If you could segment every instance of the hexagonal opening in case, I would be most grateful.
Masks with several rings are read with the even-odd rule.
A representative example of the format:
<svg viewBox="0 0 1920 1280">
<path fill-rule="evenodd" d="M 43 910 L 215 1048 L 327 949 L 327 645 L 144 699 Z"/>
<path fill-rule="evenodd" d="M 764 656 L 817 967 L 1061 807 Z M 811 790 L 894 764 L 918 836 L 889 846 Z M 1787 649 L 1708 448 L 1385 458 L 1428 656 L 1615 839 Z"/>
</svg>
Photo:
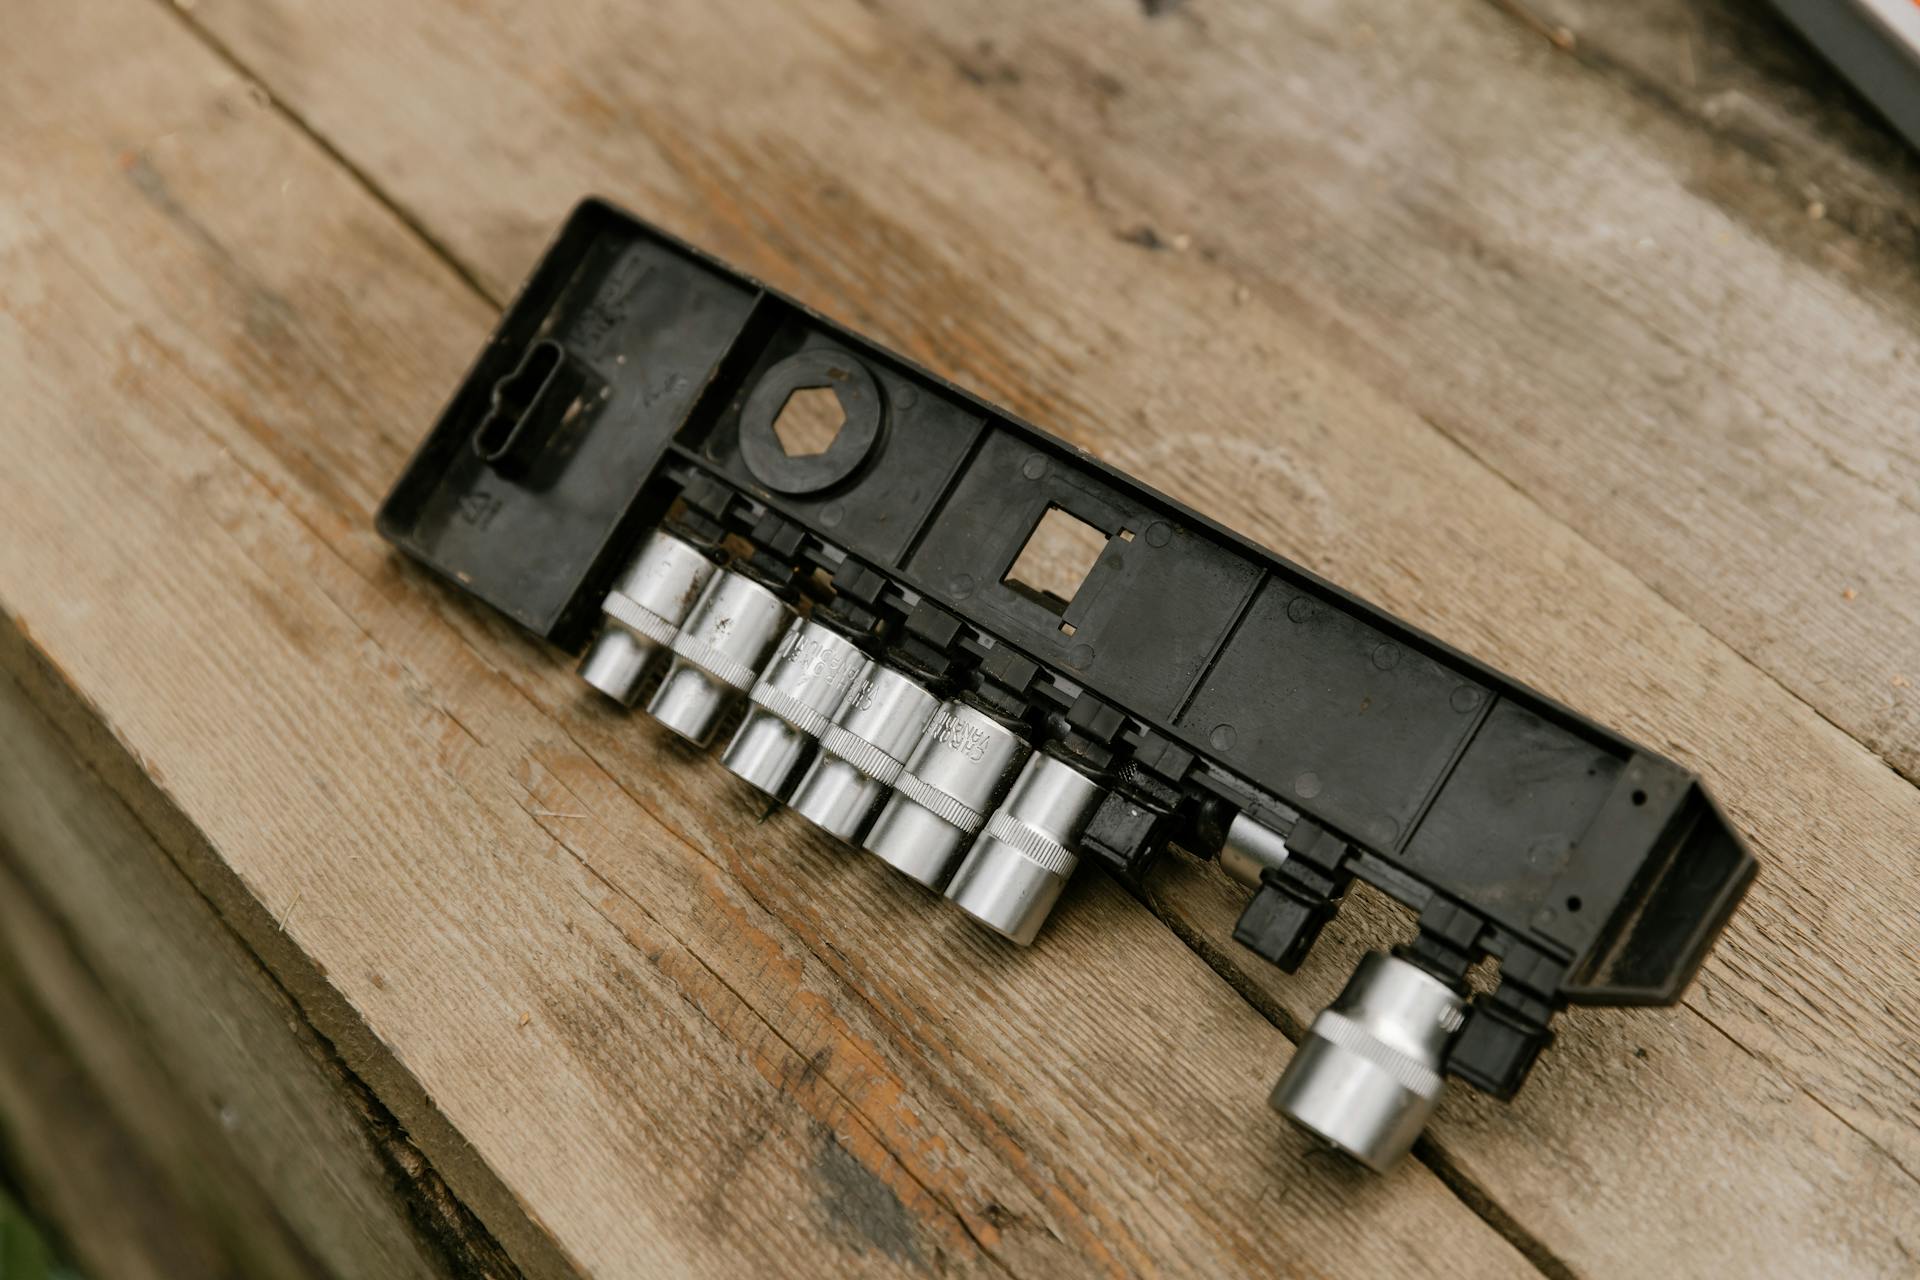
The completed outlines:
<svg viewBox="0 0 1920 1280">
<path fill-rule="evenodd" d="M 831 447 L 845 423 L 846 416 L 837 394 L 829 387 L 795 389 L 788 397 L 773 424 L 773 430 L 784 452 L 794 458 L 819 456 Z"/>
</svg>

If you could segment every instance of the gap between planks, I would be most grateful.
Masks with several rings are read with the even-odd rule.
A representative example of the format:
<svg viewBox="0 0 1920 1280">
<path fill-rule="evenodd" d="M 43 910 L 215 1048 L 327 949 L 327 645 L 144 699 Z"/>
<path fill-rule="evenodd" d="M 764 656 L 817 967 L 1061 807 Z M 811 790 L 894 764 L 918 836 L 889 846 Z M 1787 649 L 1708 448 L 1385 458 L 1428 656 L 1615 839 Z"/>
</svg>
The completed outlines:
<svg viewBox="0 0 1920 1280">
<path fill-rule="evenodd" d="M 476 297 L 487 303 L 497 313 L 505 310 L 506 299 L 495 295 L 482 281 L 480 276 L 403 204 L 394 198 L 363 168 L 269 86 L 227 44 L 191 14 L 191 0 L 153 0 L 161 10 L 173 16 L 189 37 L 209 51 L 214 57 L 262 95 L 269 109 L 319 150 L 331 162 L 346 173 L 359 188 L 411 234 Z"/>
</svg>

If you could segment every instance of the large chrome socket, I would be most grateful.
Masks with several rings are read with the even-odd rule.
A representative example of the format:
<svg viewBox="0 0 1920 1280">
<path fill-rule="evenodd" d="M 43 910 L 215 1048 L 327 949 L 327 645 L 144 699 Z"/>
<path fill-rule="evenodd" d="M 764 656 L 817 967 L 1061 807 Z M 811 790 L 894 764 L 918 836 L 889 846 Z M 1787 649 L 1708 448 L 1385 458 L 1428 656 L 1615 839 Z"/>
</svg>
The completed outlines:
<svg viewBox="0 0 1920 1280">
<path fill-rule="evenodd" d="M 1022 946 L 1032 943 L 1078 863 L 1078 840 L 1106 790 L 1075 767 L 1056 757 L 1038 753 L 1029 760 L 1002 804 L 995 810 L 947 889 L 947 897 L 974 919 Z"/>
<path fill-rule="evenodd" d="M 922 685 L 896 670 L 877 664 L 869 668 L 866 678 L 849 689 L 820 740 L 820 749 L 788 802 L 794 810 L 837 838 L 853 843 L 860 842 L 940 702 Z"/>
<path fill-rule="evenodd" d="M 578 672 L 590 685 L 625 705 L 632 705 L 646 678 L 666 654 L 715 570 L 714 563 L 686 542 L 657 530 L 651 534 L 603 600 L 604 625 L 580 661 Z"/>
<path fill-rule="evenodd" d="M 972 837 L 978 832 L 1030 753 L 1028 745 L 1015 733 L 978 708 L 956 700 L 945 703 L 929 721 L 894 785 L 895 789 L 868 833 L 864 847 L 898 870 L 930 888 L 942 888 Z"/>
<path fill-rule="evenodd" d="M 749 693 L 750 709 L 721 757 L 723 765 L 736 775 L 776 799 L 783 798 L 808 747 L 830 727 L 830 717 L 853 688 L 863 684 L 873 661 L 845 635 L 810 619 L 795 620 Z"/>
<path fill-rule="evenodd" d="M 1363 959 L 1339 997 L 1319 1014 L 1272 1092 L 1269 1105 L 1297 1124 L 1376 1171 L 1384 1172 L 1408 1152 L 1442 1096 L 1444 1051 L 1464 1019 L 1465 996 L 1412 963 L 1374 951 Z"/>
<path fill-rule="evenodd" d="M 646 710 L 670 729 L 698 745 L 706 746 L 728 710 L 748 693 L 781 634 L 794 618 L 794 610 L 767 588 L 731 570 L 721 570 L 710 580 L 672 644 L 673 660 Z"/>
</svg>

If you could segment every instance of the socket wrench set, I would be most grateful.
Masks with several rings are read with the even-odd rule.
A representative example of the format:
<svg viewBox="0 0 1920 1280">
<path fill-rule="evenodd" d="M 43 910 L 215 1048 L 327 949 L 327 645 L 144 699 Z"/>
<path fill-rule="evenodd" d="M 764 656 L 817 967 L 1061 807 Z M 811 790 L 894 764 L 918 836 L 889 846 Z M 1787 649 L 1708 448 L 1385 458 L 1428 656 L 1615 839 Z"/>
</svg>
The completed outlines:
<svg viewBox="0 0 1920 1280">
<path fill-rule="evenodd" d="M 1357 877 L 1413 914 L 1405 943 L 1365 958 L 1338 999 L 1319 1015 L 1272 1092 L 1275 1109 L 1376 1170 L 1407 1153 L 1451 1076 L 1505 1099 L 1520 1087 L 1565 1005 L 1674 1003 L 1753 878 L 1755 862 L 1695 776 L 602 201 L 577 208 L 382 507 L 379 528 L 394 545 L 579 660 L 586 682 L 697 744 L 716 744 L 724 767 L 853 848 L 872 854 L 1018 945 L 1032 943 L 1080 862 L 1137 882 L 1170 843 L 1219 864 L 1251 892 L 1234 938 L 1286 972 L 1297 968 Z M 1490 956 L 1498 973 L 1467 979 Z"/>
</svg>

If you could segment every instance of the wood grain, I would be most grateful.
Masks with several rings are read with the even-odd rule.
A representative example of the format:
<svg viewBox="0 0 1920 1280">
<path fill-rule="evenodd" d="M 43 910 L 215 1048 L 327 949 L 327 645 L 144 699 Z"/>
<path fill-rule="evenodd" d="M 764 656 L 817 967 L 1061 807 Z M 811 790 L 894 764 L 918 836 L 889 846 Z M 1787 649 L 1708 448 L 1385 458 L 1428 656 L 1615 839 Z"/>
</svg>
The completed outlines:
<svg viewBox="0 0 1920 1280">
<path fill-rule="evenodd" d="M 1873 112 L 1838 72 L 1828 67 L 1771 7 L 1730 0 L 1690 0 L 1682 5 L 1653 0 L 1493 0 L 1555 45 L 1562 55 L 1711 135 L 1729 158 L 1742 157 L 1752 185 L 1780 196 L 1788 215 L 1773 219 L 1772 233 L 1803 256 L 1845 267 L 1860 262 L 1846 247 L 1860 242 L 1892 253 L 1898 287 L 1920 238 L 1920 156 Z M 1851 272 L 1855 286 L 1872 289 L 1877 276 Z M 1733 182 L 1715 189 L 1737 199 Z M 1730 163 L 1728 177 L 1741 170 Z"/>
<path fill-rule="evenodd" d="M 1874 995 L 1912 984 L 1915 897 L 1916 796 L 1888 766 L 1913 739 L 1890 663 L 1911 633 L 1913 555 L 1902 506 L 1834 464 L 1796 417 L 1821 378 L 1865 411 L 1817 418 L 1841 447 L 1899 473 L 1903 325 L 1863 270 L 1818 273 L 1797 246 L 1739 225 L 1767 188 L 1696 189 L 1687 168 L 1730 162 L 1724 140 L 1664 115 L 1484 5 L 1449 6 L 1445 23 L 1382 5 L 1365 14 L 1197 5 L 1149 24 L 1121 6 L 823 6 L 746 21 L 689 5 L 631 21 L 605 9 L 534 22 L 512 12 L 277 6 L 245 16 L 216 2 L 199 17 L 498 294 L 519 275 L 573 190 L 606 186 L 641 209 L 1422 623 L 1704 769 L 1767 859 L 1760 887 L 1683 1013 L 1575 1016 L 1556 1059 L 1510 1112 L 1457 1100 L 1435 1130 L 1436 1158 L 1501 1207 L 1563 1264 L 1584 1268 L 1901 1271 L 1914 1239 L 1913 1003 Z M 1363 943 L 1392 935 L 1381 912 L 1360 912 L 1297 982 L 1252 975 L 1223 937 L 1230 910 L 1219 885 L 1174 872 L 1159 899 L 1169 918 L 1285 1022 L 1307 1017 Z M 1822 664 L 1842 664 L 1849 690 L 1885 689 L 1885 734 L 1826 695 L 1802 700 Z M 1718 290 L 1729 328 L 1699 328 L 1703 291 Z M 405 66 L 414 88 L 401 102 L 374 91 Z M 1841 596 L 1866 556 L 1883 577 Z M 1806 576 L 1848 557 L 1847 582 Z M 1733 360 L 1699 346 L 1731 332 Z M 1656 424 L 1689 422 L 1684 448 Z M 530 181 L 490 183 L 496 164 Z"/>
<path fill-rule="evenodd" d="M 1450 1099 L 1422 1159 L 1547 1271 L 1903 1274 L 1920 1248 L 1916 993 L 1920 745 L 1907 669 L 1916 629 L 1911 267 L 1895 217 L 1810 216 L 1809 174 L 1836 184 L 1835 210 L 1898 207 L 1899 164 L 1811 148 L 1782 76 L 1740 70 L 1737 43 L 1708 45 L 1735 94 L 1666 92 L 1658 6 L 1191 3 L 1150 21 L 1133 5 L 865 3 L 526 7 L 199 2 L 184 30 L 137 4 L 95 4 L 134 36 L 121 53 L 42 6 L 0 98 L 30 123 L 0 154 L 21 193 L 0 207 L 0 374 L 34 409 L 14 430 L 50 462 L 0 483 L 14 538 L 0 552 L 0 602 L 202 839 L 192 872 L 297 995 L 490 1227 L 524 1260 L 546 1247 L 581 1270 L 789 1263 L 1043 1270 L 1502 1269 L 1518 1257 L 1418 1166 L 1375 1184 L 1324 1167 L 1258 1105 L 1294 1028 L 1403 920 L 1373 900 L 1352 905 L 1299 976 L 1273 975 L 1225 941 L 1238 898 L 1211 868 L 1176 859 L 1148 887 L 1158 923 L 1098 876 L 1078 882 L 1039 949 L 1013 956 L 786 816 L 760 817 L 718 769 L 586 698 L 560 661 L 389 560 L 367 514 L 478 342 L 489 315 L 459 278 L 504 298 L 579 192 L 608 193 L 1451 640 L 1703 770 L 1763 855 L 1762 881 L 1682 1010 L 1578 1013 L 1516 1106 Z M 186 34 L 260 78 L 252 92 Z M 341 173 L 347 163 L 418 235 Z"/>
<path fill-rule="evenodd" d="M 1130 3 L 943 6 L 903 0 L 821 7 L 782 21 L 665 10 L 628 28 L 590 5 L 535 22 L 452 8 L 383 22 L 343 7 L 215 3 L 195 12 L 329 137 L 351 139 L 354 156 L 500 297 L 573 194 L 638 157 L 648 162 L 631 187 L 781 268 L 831 251 L 779 215 L 791 180 L 865 200 L 902 182 L 956 193 L 964 179 L 934 179 L 902 136 L 908 111 L 928 130 L 965 134 L 964 175 L 1008 157 L 1084 197 L 1081 221 L 1139 244 L 1186 248 L 1223 300 L 1254 296 L 1310 320 L 1318 351 L 1419 415 L 1910 778 L 1920 778 L 1920 705 L 1912 667 L 1919 612 L 1920 460 L 1909 425 L 1919 279 L 1896 209 L 1919 189 L 1909 165 L 1874 156 L 1843 165 L 1802 117 L 1774 69 L 1734 71 L 1718 7 L 1536 5 L 1531 27 L 1483 0 L 1450 0 L 1442 17 L 1407 0 L 1291 6 L 1196 4 L 1147 22 Z M 976 244 L 1011 244 L 998 187 L 949 231 L 949 262 L 984 262 Z M 363 81 L 380 63 L 417 65 L 438 91 L 391 104 Z M 749 101 L 688 97 L 674 70 L 691 66 L 755 87 Z M 1594 74 L 1539 33 L 1577 30 L 1578 50 L 1613 50 L 1638 78 Z M 486 179 L 496 151 L 534 180 L 497 191 Z M 884 140 L 863 137 L 847 109 L 887 110 Z M 427 134 L 448 137 L 444 112 L 471 143 L 416 155 Z M 944 308 L 910 297 L 922 328 Z M 1690 76 L 1657 102 L 1644 87 Z M 928 343 L 956 359 L 954 334 Z M 714 33 L 741 29 L 733 50 Z"/>
<path fill-rule="evenodd" d="M 0 156 L 10 196 L 1 208 L 0 369 L 18 410 L 9 435 L 37 464 L 0 477 L 0 604 L 13 624 L 6 663 L 82 755 L 158 831 L 175 863 L 521 1265 L 533 1273 L 952 1272 L 1322 1272 L 1527 1274 L 1522 1255 L 1420 1165 L 1381 1183 L 1313 1154 L 1257 1103 L 1286 1041 L 1172 934 L 1104 881 L 1086 885 L 1077 924 L 1029 956 L 990 946 L 879 869 L 721 799 L 720 773 L 584 700 L 571 677 L 391 559 L 370 529 L 371 506 L 488 322 L 488 311 L 346 173 L 154 6 L 104 2 L 31 7 L 9 43 L 0 103 L 21 125 Z M 569 721 L 638 750 L 673 790 L 628 790 Z"/>
<path fill-rule="evenodd" d="M 457 1203 L 379 1102 L 179 870 L 152 829 L 35 703 L 63 704 L 42 669 L 27 667 L 32 692 L 11 680 L 0 682 L 0 879 L 5 888 L 4 938 L 25 989 L 37 996 L 110 1112 L 149 1162 L 154 1198 L 185 1200 L 177 1235 L 191 1241 L 195 1216 L 203 1217 L 230 1274 L 254 1276 L 381 1275 L 399 1277 L 516 1275 L 488 1234 Z M 76 1237 L 89 1250 L 115 1236 L 114 1224 L 136 1228 L 168 1216 L 137 1199 L 115 1198 L 96 1211 Z M 162 1260 L 172 1275 L 208 1270 Z M 118 1274 L 118 1258 L 97 1273 Z"/>
<path fill-rule="evenodd" d="M 277 1223 L 255 1219 L 239 1240 L 222 1239 L 223 1205 L 202 1200 L 179 1187 L 183 1174 L 200 1173 L 204 1181 L 236 1193 L 228 1204 L 246 1205 L 248 1186 L 183 1159 L 161 1163 L 108 1100 L 91 1070 L 57 1026 L 24 970 L 48 955 L 23 956 L 28 946 L 52 941 L 51 951 L 59 956 L 58 931 L 32 916 L 22 882 L 0 868 L 0 1045 L 0 1116 L 0 1166 L 9 1170 L 9 1210 L 15 1194 L 23 1195 L 32 1220 L 64 1229 L 58 1252 L 95 1275 L 155 1278 L 182 1275 L 238 1277 L 249 1273 L 268 1276 L 302 1275 L 273 1233 Z M 150 1086 L 142 1090 L 139 1124 L 150 1133 L 178 1120 L 179 1101 Z M 15 1261 L 17 1224 L 11 1221 L 0 1235 L 0 1268 L 32 1265 Z M 86 1044 L 94 1061 L 124 1044 L 96 1034 Z M 104 996 L 95 989 L 83 1014 L 98 1015 Z M 170 1149 L 184 1156 L 190 1145 L 176 1128 Z M 129 1055 L 127 1079 L 140 1081 L 138 1056 Z"/>
</svg>

